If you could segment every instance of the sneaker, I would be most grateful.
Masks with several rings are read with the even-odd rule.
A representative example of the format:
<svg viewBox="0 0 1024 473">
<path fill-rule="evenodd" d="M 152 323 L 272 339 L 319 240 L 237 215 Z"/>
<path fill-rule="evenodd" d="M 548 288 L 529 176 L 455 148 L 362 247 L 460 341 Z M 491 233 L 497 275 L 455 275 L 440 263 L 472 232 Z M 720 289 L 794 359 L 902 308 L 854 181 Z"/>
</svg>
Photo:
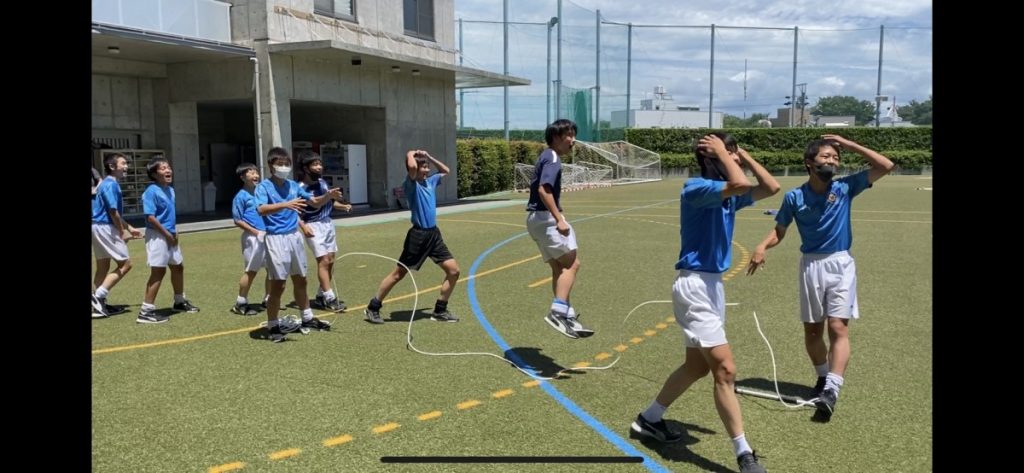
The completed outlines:
<svg viewBox="0 0 1024 473">
<path fill-rule="evenodd" d="M 828 422 L 834 412 L 837 399 L 837 394 L 835 390 L 829 389 L 825 389 L 814 403 L 816 407 L 816 417 L 824 422 Z"/>
<path fill-rule="evenodd" d="M 364 310 L 364 318 L 369 322 L 375 324 L 383 324 L 384 322 L 380 314 L 379 310 L 375 311 L 368 308 Z"/>
<path fill-rule="evenodd" d="M 672 443 L 680 441 L 683 437 L 682 433 L 671 431 L 663 420 L 653 423 L 648 421 L 639 413 L 637 418 L 631 425 L 631 436 L 644 436 L 665 443 Z"/>
<path fill-rule="evenodd" d="M 128 312 L 128 305 L 112 305 L 107 303 L 105 298 L 101 298 L 100 300 L 104 308 L 104 312 L 108 315 L 117 315 L 123 313 Z"/>
<path fill-rule="evenodd" d="M 157 314 L 155 310 L 150 310 L 140 309 L 140 311 L 136 321 L 137 323 L 152 324 L 163 323 L 168 321 L 169 317 Z"/>
<path fill-rule="evenodd" d="M 246 316 L 250 316 L 257 315 L 259 312 L 252 308 L 247 304 L 237 304 L 237 303 L 231 307 L 230 311 L 236 314 Z"/>
<path fill-rule="evenodd" d="M 819 376 L 814 387 L 812 392 L 814 397 L 819 397 L 824 389 L 826 384 L 827 376 Z"/>
<path fill-rule="evenodd" d="M 268 330 L 270 340 L 275 343 L 279 343 L 286 340 L 285 334 L 281 330 L 279 326 L 276 326 L 269 329 Z"/>
<path fill-rule="evenodd" d="M 102 301 L 93 294 L 92 297 L 92 318 L 104 318 L 110 315 L 106 313 L 104 305 Z"/>
<path fill-rule="evenodd" d="M 333 311 L 338 312 L 342 312 L 347 309 L 346 304 L 338 298 L 335 298 L 325 302 L 327 309 Z"/>
<path fill-rule="evenodd" d="M 314 309 L 321 310 L 330 310 L 327 305 L 324 299 L 323 295 L 318 295 L 309 301 L 310 307 Z"/>
<path fill-rule="evenodd" d="M 570 338 L 577 339 L 581 337 L 576 332 L 573 327 L 575 324 L 569 322 L 566 316 L 557 315 L 553 312 L 551 312 L 543 319 L 557 331 Z"/>
<path fill-rule="evenodd" d="M 298 317 L 293 315 L 289 316 L 279 317 L 277 326 L 282 333 L 289 333 L 297 331 L 301 329 L 302 327 L 301 319 Z"/>
<path fill-rule="evenodd" d="M 592 336 L 595 333 L 593 329 L 585 328 L 578 320 L 578 314 L 577 317 L 566 317 L 566 321 L 569 325 L 576 333 L 580 338 L 584 338 Z"/>
<path fill-rule="evenodd" d="M 331 331 L 331 325 L 329 322 L 323 321 L 315 317 L 314 317 L 309 320 L 303 320 L 300 327 L 304 328 L 313 329 L 323 331 Z"/>
<path fill-rule="evenodd" d="M 185 300 L 182 302 L 173 304 L 172 308 L 176 311 L 182 311 L 190 313 L 195 313 L 200 311 L 200 309 L 192 304 L 189 300 Z"/>
<path fill-rule="evenodd" d="M 269 300 L 269 297 L 265 297 L 262 302 L 259 303 L 259 304 L 264 310 L 267 309 Z"/>
<path fill-rule="evenodd" d="M 755 452 L 745 452 L 737 457 L 737 461 L 741 473 L 766 473 L 766 469 L 758 463 L 758 458 Z"/>
<path fill-rule="evenodd" d="M 431 319 L 435 321 L 442 322 L 452 322 L 450 323 L 458 322 L 459 318 L 450 313 L 450 312 L 446 310 L 442 312 L 435 312 L 431 314 Z"/>
</svg>

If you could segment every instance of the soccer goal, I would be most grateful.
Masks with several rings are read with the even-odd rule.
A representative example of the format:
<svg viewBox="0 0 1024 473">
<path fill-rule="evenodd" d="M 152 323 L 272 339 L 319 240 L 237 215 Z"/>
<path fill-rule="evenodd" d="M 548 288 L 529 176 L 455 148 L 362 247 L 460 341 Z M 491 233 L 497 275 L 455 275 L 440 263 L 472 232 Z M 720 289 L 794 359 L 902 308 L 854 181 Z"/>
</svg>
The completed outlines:
<svg viewBox="0 0 1024 473">
<path fill-rule="evenodd" d="M 576 140 L 570 162 L 563 162 L 562 190 L 573 190 L 661 180 L 661 163 L 659 154 L 623 141 L 593 143 Z M 515 190 L 520 191 L 528 190 L 533 177 L 535 166 L 527 164 L 516 164 Z"/>
</svg>

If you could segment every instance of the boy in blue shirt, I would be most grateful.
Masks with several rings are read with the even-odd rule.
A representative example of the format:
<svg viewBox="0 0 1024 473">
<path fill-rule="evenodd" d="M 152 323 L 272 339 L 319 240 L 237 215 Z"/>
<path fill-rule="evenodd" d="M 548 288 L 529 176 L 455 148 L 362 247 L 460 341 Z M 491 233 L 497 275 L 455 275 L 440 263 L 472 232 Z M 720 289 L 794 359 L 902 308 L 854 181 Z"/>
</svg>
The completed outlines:
<svg viewBox="0 0 1024 473">
<path fill-rule="evenodd" d="M 159 157 L 150 161 L 147 165 L 147 174 L 154 183 L 149 185 L 142 195 L 143 210 L 146 217 L 146 226 L 145 241 L 147 253 L 147 262 L 151 269 L 151 273 L 145 289 L 144 298 L 136 323 L 163 323 L 168 321 L 168 317 L 157 313 L 154 303 L 168 266 L 170 266 L 172 287 L 174 291 L 174 310 L 192 313 L 199 312 L 199 308 L 186 299 L 183 287 L 183 259 L 176 231 L 175 196 L 174 188 L 170 186 L 173 179 L 173 172 L 169 163 L 165 158 Z"/>
<path fill-rule="evenodd" d="M 715 405 L 732 442 L 741 473 L 765 473 L 745 436 L 740 406 L 735 393 L 736 366 L 724 331 L 725 303 L 722 274 L 730 268 L 731 246 L 736 212 L 756 201 L 776 194 L 780 188 L 778 182 L 738 144 L 731 135 L 715 132 L 700 138 L 696 153 L 696 159 L 701 169 L 701 176 L 687 179 L 680 196 L 680 222 L 681 248 L 675 268 L 679 271 L 672 289 L 673 307 L 676 319 L 683 329 L 686 355 L 684 363 L 669 376 L 654 401 L 631 425 L 631 435 L 645 436 L 661 442 L 675 442 L 683 439 L 680 433 L 669 430 L 663 419 L 664 412 L 681 394 L 709 372 L 713 374 Z M 741 163 L 753 172 L 760 184 L 752 186 L 740 168 Z"/>
<path fill-rule="evenodd" d="M 332 210 L 336 209 L 348 212 L 352 209 L 351 205 L 333 201 L 330 205 L 324 205 L 317 209 L 307 208 L 302 214 L 299 223 L 308 247 L 312 251 L 317 262 L 318 288 L 316 296 L 310 303 L 313 308 L 341 312 L 347 307 L 334 292 L 332 285 L 334 263 L 338 249 L 336 231 L 331 215 Z M 323 178 L 323 163 L 319 154 L 312 150 L 303 150 L 299 155 L 299 182 L 307 192 L 315 196 L 325 195 L 329 190 L 329 186 Z"/>
<path fill-rule="evenodd" d="M 447 310 L 448 300 L 461 274 L 458 264 L 448 249 L 436 224 L 436 188 L 441 179 L 449 174 L 448 167 L 423 150 L 409 150 L 406 155 L 405 163 L 407 170 L 407 175 L 402 187 L 409 204 L 412 226 L 407 233 L 399 261 L 417 272 L 428 256 L 444 271 L 445 275 L 431 318 L 440 322 L 457 322 L 459 319 Z M 370 301 L 364 313 L 366 321 L 376 324 L 383 323 L 380 313 L 382 302 L 390 291 L 408 272 L 404 266 L 396 265 L 395 269 L 382 280 L 375 296 Z M 437 173 L 429 175 L 431 162 L 438 169 Z"/>
<path fill-rule="evenodd" d="M 104 168 L 108 176 L 99 183 L 92 201 L 92 244 L 96 259 L 96 270 L 94 279 L 95 291 L 92 295 L 92 318 L 102 318 L 128 310 L 110 306 L 106 302 L 107 295 L 120 280 L 129 272 L 132 267 L 125 239 L 141 238 L 141 232 L 127 223 L 122 217 L 123 203 L 121 189 L 117 181 L 123 178 L 128 168 L 127 159 L 123 154 L 115 153 L 108 156 L 104 161 Z M 116 269 L 110 273 L 111 258 L 117 262 Z"/>
<path fill-rule="evenodd" d="M 306 191 L 295 181 L 290 179 L 292 161 L 287 151 L 279 146 L 268 151 L 268 160 L 273 175 L 256 186 L 255 197 L 258 213 L 263 217 L 266 228 L 267 269 L 269 280 L 269 298 L 267 302 L 268 331 L 271 341 L 278 343 L 285 340 L 284 334 L 297 330 L 300 326 L 278 323 L 278 312 L 287 277 L 291 275 L 295 300 L 302 313 L 301 327 L 318 330 L 330 330 L 331 324 L 314 317 L 306 290 L 306 277 L 307 266 L 303 239 L 298 226 L 299 215 L 308 205 L 317 208 L 341 197 L 339 188 L 331 189 L 326 194 L 315 197 Z"/>
<path fill-rule="evenodd" d="M 242 230 L 241 237 L 241 243 L 243 262 L 243 274 L 239 282 L 239 290 L 236 302 L 230 310 L 234 313 L 248 316 L 255 315 L 259 312 L 250 306 L 247 298 L 249 291 L 259 269 L 264 268 L 266 261 L 266 247 L 265 243 L 266 227 L 263 219 L 258 212 L 254 194 L 256 187 L 260 181 L 260 173 L 256 165 L 249 163 L 243 163 L 237 167 L 236 173 L 243 182 L 243 188 L 238 191 L 232 202 L 232 215 L 234 224 Z M 269 294 L 269 278 L 266 293 Z"/>
<path fill-rule="evenodd" d="M 766 251 L 782 241 L 790 224 L 795 221 L 802 240 L 799 276 L 800 319 L 804 327 L 805 348 L 818 377 L 814 390 L 817 397 L 815 419 L 826 422 L 831 420 L 850 355 L 848 328 L 849 320 L 859 318 L 856 289 L 856 270 L 854 261 L 849 252 L 853 241 L 850 220 L 852 199 L 891 171 L 894 165 L 888 158 L 855 142 L 833 134 L 826 134 L 810 142 L 804 155 L 808 181 L 800 187 L 786 193 L 776 218 L 777 224 L 754 250 L 748 268 L 751 275 L 764 264 Z M 870 168 L 849 176 L 833 179 L 840 163 L 840 152 L 843 146 L 865 157 Z M 830 344 L 827 349 L 823 338 L 826 321 Z"/>
</svg>

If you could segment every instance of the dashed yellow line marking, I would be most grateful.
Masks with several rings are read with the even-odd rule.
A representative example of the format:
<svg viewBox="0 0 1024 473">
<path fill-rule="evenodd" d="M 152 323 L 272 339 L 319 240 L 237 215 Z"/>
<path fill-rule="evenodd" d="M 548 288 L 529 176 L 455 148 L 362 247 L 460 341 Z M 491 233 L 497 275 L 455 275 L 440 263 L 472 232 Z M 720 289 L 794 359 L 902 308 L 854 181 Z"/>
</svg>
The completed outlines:
<svg viewBox="0 0 1024 473">
<path fill-rule="evenodd" d="M 595 356 L 596 361 L 597 360 L 603 360 L 608 358 L 611 357 L 611 354 L 604 352 L 602 352 Z"/>
<path fill-rule="evenodd" d="M 269 460 L 279 460 L 287 458 L 298 455 L 301 451 L 301 449 L 297 448 L 288 449 L 279 451 L 269 454 Z"/>
<path fill-rule="evenodd" d="M 665 323 L 659 323 L 654 326 L 658 329 L 664 329 L 668 327 L 669 326 Z"/>
<path fill-rule="evenodd" d="M 227 472 L 244 468 L 245 463 L 241 462 L 233 462 L 231 463 L 224 464 L 217 466 L 211 467 L 208 469 L 208 473 L 220 473 Z"/>
<path fill-rule="evenodd" d="M 575 368 L 583 368 L 588 367 L 592 364 L 590 362 L 582 361 L 581 362 L 577 362 L 573 364 L 574 369 Z"/>
<path fill-rule="evenodd" d="M 469 409 L 473 407 L 477 406 L 481 404 L 481 402 L 477 400 L 468 400 L 457 404 L 456 407 L 461 410 Z"/>
<path fill-rule="evenodd" d="M 354 438 L 350 435 L 347 434 L 327 439 L 326 439 L 321 443 L 326 447 L 330 447 L 350 442 Z"/>
<path fill-rule="evenodd" d="M 673 316 L 674 317 L 669 317 L 665 319 L 665 322 L 673 322 L 675 321 L 675 317 Z"/>
<path fill-rule="evenodd" d="M 522 386 L 528 388 L 535 387 L 539 385 L 541 381 L 539 380 L 534 380 L 522 383 Z"/>
<path fill-rule="evenodd" d="M 515 392 L 511 389 L 505 389 L 492 393 L 492 397 L 498 399 L 498 398 L 502 398 L 510 395 L 514 393 Z"/>
<path fill-rule="evenodd" d="M 529 284 L 528 287 L 530 288 L 534 288 L 551 282 L 552 278 L 553 277 L 546 277 L 546 278 L 539 280 Z"/>
<path fill-rule="evenodd" d="M 422 414 L 416 417 L 418 420 L 423 421 L 434 419 L 440 417 L 443 412 L 435 410 L 427 413 Z"/>
<path fill-rule="evenodd" d="M 392 431 L 400 427 L 400 424 L 392 422 L 378 426 L 373 427 L 372 432 L 376 434 L 386 433 L 387 432 Z"/>
<path fill-rule="evenodd" d="M 613 349 L 618 352 L 624 352 L 629 347 L 623 344 L 621 344 L 616 346 Z"/>
<path fill-rule="evenodd" d="M 646 330 L 643 334 L 648 337 L 652 337 L 658 333 L 654 330 Z"/>
<path fill-rule="evenodd" d="M 643 340 L 643 339 L 638 337 L 634 337 L 629 340 L 634 344 L 638 344 L 644 341 Z"/>
</svg>

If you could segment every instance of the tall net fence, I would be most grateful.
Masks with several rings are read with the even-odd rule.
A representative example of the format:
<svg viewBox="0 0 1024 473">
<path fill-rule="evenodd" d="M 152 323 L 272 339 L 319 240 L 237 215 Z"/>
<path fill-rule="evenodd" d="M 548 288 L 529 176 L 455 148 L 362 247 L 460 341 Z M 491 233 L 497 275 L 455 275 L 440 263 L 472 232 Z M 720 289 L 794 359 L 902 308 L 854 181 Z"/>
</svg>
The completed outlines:
<svg viewBox="0 0 1024 473">
<path fill-rule="evenodd" d="M 577 140 L 568 162 L 562 162 L 562 191 L 568 191 L 633 183 L 661 180 L 661 160 L 659 154 L 623 141 L 589 143 Z M 535 175 L 535 165 L 519 163 L 515 165 L 514 189 L 521 192 L 529 190 L 529 186 Z"/>
</svg>

